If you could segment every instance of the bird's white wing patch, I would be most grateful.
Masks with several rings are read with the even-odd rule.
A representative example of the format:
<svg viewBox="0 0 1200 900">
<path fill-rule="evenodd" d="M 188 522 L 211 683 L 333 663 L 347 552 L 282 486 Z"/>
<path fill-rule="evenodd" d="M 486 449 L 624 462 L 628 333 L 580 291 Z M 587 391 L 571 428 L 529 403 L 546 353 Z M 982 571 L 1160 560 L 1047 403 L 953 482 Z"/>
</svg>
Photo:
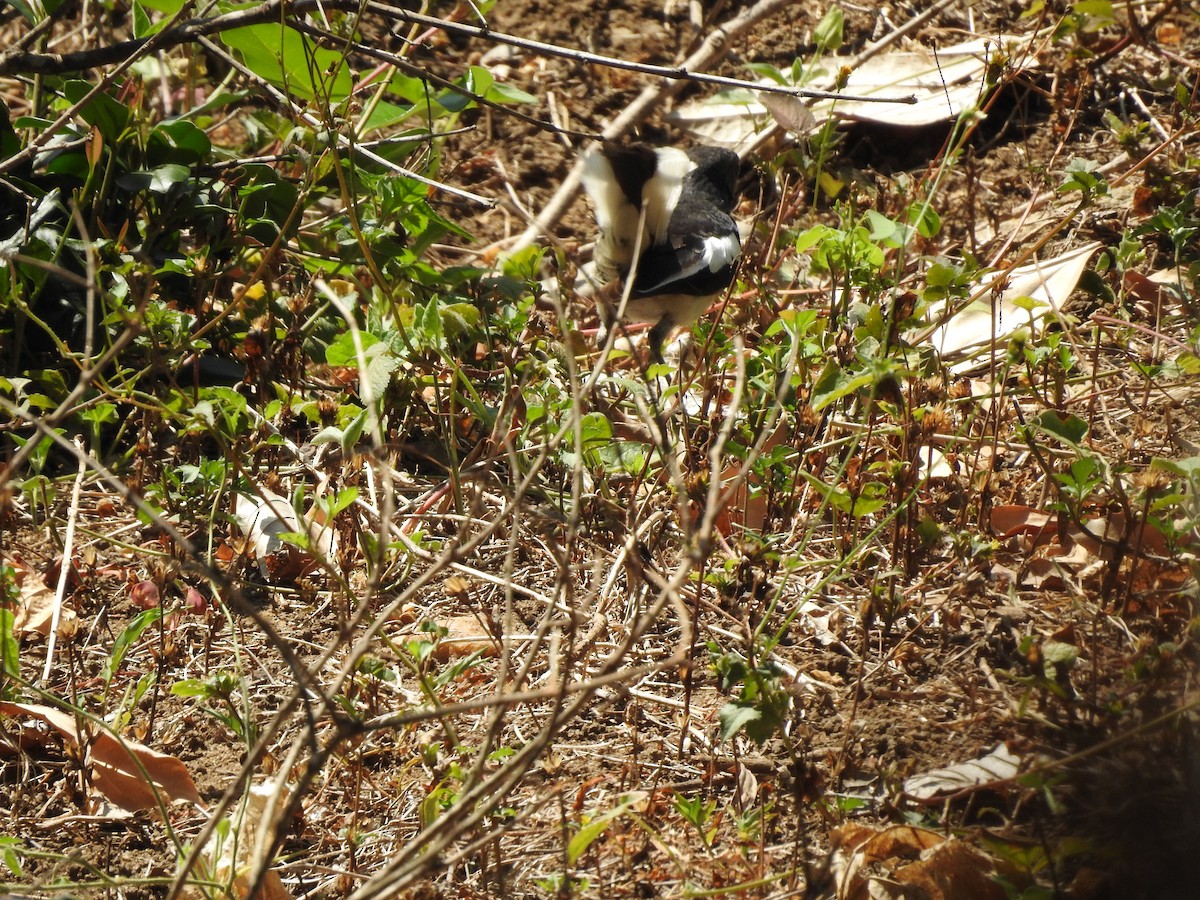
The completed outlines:
<svg viewBox="0 0 1200 900">
<path fill-rule="evenodd" d="M 740 254 L 741 248 L 738 233 L 732 233 L 704 238 L 700 263 L 687 274 L 693 274 L 706 267 L 712 272 L 717 272 L 734 262 Z"/>
<path fill-rule="evenodd" d="M 582 175 L 583 185 L 593 204 L 599 232 L 594 253 L 596 273 L 604 283 L 611 280 L 629 268 L 637 239 L 640 216 L 639 209 L 628 201 L 618 182 L 610 162 L 597 148 L 585 157 Z"/>
<path fill-rule="evenodd" d="M 671 216 L 681 195 L 684 178 L 695 166 L 686 153 L 676 148 L 658 148 L 656 152 L 656 170 L 643 189 L 643 205 L 646 211 L 646 225 L 651 245 L 665 242 Z"/>
</svg>

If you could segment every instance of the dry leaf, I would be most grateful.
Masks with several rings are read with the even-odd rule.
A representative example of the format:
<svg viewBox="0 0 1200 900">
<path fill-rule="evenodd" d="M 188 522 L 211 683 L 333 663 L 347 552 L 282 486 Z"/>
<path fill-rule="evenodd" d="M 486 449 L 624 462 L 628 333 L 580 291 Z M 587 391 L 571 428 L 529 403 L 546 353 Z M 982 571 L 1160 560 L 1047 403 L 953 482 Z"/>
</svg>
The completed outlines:
<svg viewBox="0 0 1200 900">
<path fill-rule="evenodd" d="M 41 575 L 23 567 L 15 567 L 19 589 L 18 603 L 15 615 L 14 629 L 17 634 L 38 634 L 48 637 L 53 619 L 55 600 L 55 592 L 47 586 Z M 58 637 L 68 637 L 74 633 L 74 623 L 77 614 L 64 603 L 60 611 L 58 630 Z"/>
<path fill-rule="evenodd" d="M 1047 312 L 1059 310 L 1074 290 L 1100 244 L 1092 242 L 1053 258 L 1013 269 L 1006 277 L 1000 297 L 987 294 L 954 314 L 950 321 L 934 330 L 927 340 L 944 355 L 961 354 L 1003 343 L 1020 329 L 1028 327 L 1035 332 Z M 1002 276 L 999 272 L 991 272 L 979 279 L 979 289 L 985 289 Z M 972 356 L 950 368 L 957 373 L 973 367 L 976 363 Z M 936 303 L 929 311 L 930 321 L 936 321 L 946 307 Z M 1028 311 L 1017 304 L 1027 299 L 1035 300 L 1037 305 Z"/>
<path fill-rule="evenodd" d="M 1003 900 L 1007 896 L 996 875 L 1014 883 L 1021 882 L 1019 874 L 963 842 L 926 829 L 898 825 L 877 829 L 867 826 L 850 824 L 835 830 L 832 835 L 836 849 L 830 862 L 838 900 L 871 900 L 920 897 L 926 900 Z M 891 877 L 862 873 L 881 870 Z"/>
<path fill-rule="evenodd" d="M 1000 867 L 996 861 L 982 852 L 960 840 L 952 838 L 924 852 L 920 860 L 895 870 L 893 877 L 903 885 L 917 888 L 930 900 L 1006 900 L 1010 895 L 996 877 Z M 1005 880 L 1014 881 L 1015 873 L 1004 871 Z"/>
<path fill-rule="evenodd" d="M 279 794 L 281 806 L 283 790 L 277 784 L 263 784 L 251 786 L 236 810 L 229 816 L 232 826 L 224 838 L 216 830 L 206 844 L 194 873 L 203 880 L 232 886 L 220 896 L 241 900 L 249 896 L 250 887 L 249 876 L 251 868 L 262 847 L 268 846 L 273 840 L 275 823 L 265 818 L 267 807 L 272 798 Z M 254 895 L 255 900 L 291 900 L 292 896 L 284 887 L 277 871 L 268 869 Z M 181 893 L 188 900 L 200 900 L 209 896 L 208 892 L 189 886 Z"/>
<path fill-rule="evenodd" d="M 1020 758 L 1009 750 L 1006 744 L 1002 743 L 984 756 L 908 778 L 903 785 L 905 794 L 919 800 L 930 800 L 940 795 L 953 793 L 993 782 L 1011 779 L 1018 774 Z"/>
<path fill-rule="evenodd" d="M 444 627 L 447 633 L 440 639 L 434 652 L 434 657 L 441 662 L 478 653 L 483 656 L 495 656 L 499 649 L 494 639 L 473 615 L 462 615 L 438 620 L 438 624 Z"/>
<path fill-rule="evenodd" d="M 1057 517 L 1025 505 L 1001 505 L 993 508 L 990 518 L 991 531 L 999 537 L 1006 540 L 1018 534 L 1030 535 L 1039 541 L 1044 535 L 1047 542 L 1056 536 Z"/>
<path fill-rule="evenodd" d="M 261 497 L 236 496 L 235 519 L 240 529 L 252 546 L 262 574 L 272 583 L 290 582 L 317 567 L 318 563 L 316 554 L 284 540 L 283 534 L 309 534 L 309 547 L 325 559 L 331 559 L 337 548 L 336 533 L 316 520 L 320 517 L 320 507 L 315 501 L 305 517 L 300 517 L 286 498 L 264 489 Z"/>
<path fill-rule="evenodd" d="M 667 118 L 698 139 L 737 149 L 750 148 L 775 120 L 784 131 L 799 135 L 809 133 L 834 117 L 896 126 L 921 127 L 953 119 L 978 105 L 986 88 L 986 76 L 989 61 L 1002 45 L 1009 59 L 1031 58 L 1026 49 L 1031 37 L 1003 34 L 930 50 L 922 46 L 887 51 L 870 59 L 851 72 L 842 90 L 842 94 L 884 98 L 916 97 L 917 103 L 891 103 L 820 99 L 807 108 L 800 99 L 786 94 L 761 92 L 736 98 L 728 94 L 683 104 Z M 831 89 L 840 74 L 836 58 L 828 61 L 823 76 L 810 80 L 804 87 Z M 776 82 L 764 79 L 762 84 L 776 86 Z"/>
<path fill-rule="evenodd" d="M 158 808 L 160 797 L 163 803 L 184 800 L 199 805 L 201 801 L 192 778 L 183 763 L 176 757 L 161 753 L 134 741 L 120 740 L 98 727 L 87 757 L 92 765 L 92 786 L 101 795 L 116 806 L 128 811 Z M 77 729 L 75 717 L 63 711 L 40 705 L 0 702 L 0 714 L 19 720 L 22 731 L 38 728 L 30 719 L 39 721 L 79 748 L 85 743 Z M 37 736 L 34 732 L 30 737 L 36 740 Z"/>
</svg>

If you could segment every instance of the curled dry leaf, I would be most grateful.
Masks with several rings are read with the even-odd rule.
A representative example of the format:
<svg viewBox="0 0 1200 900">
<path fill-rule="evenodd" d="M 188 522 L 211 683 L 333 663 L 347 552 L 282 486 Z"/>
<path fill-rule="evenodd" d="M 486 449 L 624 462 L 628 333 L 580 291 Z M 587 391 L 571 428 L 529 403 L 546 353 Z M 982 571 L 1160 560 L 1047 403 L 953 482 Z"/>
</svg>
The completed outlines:
<svg viewBox="0 0 1200 900">
<path fill-rule="evenodd" d="M 130 588 L 129 596 L 132 603 L 142 609 L 149 609 L 157 607 L 161 604 L 161 596 L 158 586 L 152 581 L 144 580 L 134 583 Z"/>
<path fill-rule="evenodd" d="M 77 748 L 75 752 L 81 755 L 83 746 L 88 746 L 92 786 L 105 800 L 125 811 L 158 808 L 160 797 L 163 804 L 181 800 L 200 805 L 201 800 L 188 770 L 178 758 L 158 752 L 135 741 L 120 740 L 98 726 L 93 740 L 79 733 L 75 717 L 65 712 L 41 705 L 0 702 L 0 714 L 16 720 L 24 740 L 40 741 L 43 728 L 52 729 Z"/>
<path fill-rule="evenodd" d="M 236 499 L 235 520 L 252 547 L 261 572 L 272 584 L 292 581 L 317 567 L 319 557 L 331 559 L 337 547 L 335 532 L 318 521 L 318 508 L 315 502 L 307 517 L 302 519 L 286 498 L 264 489 L 261 497 L 238 495 Z M 286 534 L 308 534 L 311 551 L 303 549 L 284 539 Z"/>
</svg>

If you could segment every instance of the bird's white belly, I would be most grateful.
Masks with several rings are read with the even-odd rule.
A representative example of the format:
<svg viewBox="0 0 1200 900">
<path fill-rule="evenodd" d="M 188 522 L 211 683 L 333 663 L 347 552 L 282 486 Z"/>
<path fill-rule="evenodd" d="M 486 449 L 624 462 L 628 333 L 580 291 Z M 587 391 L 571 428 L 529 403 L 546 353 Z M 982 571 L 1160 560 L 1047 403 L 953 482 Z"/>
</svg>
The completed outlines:
<svg viewBox="0 0 1200 900">
<path fill-rule="evenodd" d="M 631 297 L 625 308 L 623 318 L 630 322 L 659 322 L 665 315 L 669 315 L 675 324 L 685 325 L 702 316 L 715 299 L 711 296 L 697 296 L 677 294 L 637 298 Z"/>
</svg>

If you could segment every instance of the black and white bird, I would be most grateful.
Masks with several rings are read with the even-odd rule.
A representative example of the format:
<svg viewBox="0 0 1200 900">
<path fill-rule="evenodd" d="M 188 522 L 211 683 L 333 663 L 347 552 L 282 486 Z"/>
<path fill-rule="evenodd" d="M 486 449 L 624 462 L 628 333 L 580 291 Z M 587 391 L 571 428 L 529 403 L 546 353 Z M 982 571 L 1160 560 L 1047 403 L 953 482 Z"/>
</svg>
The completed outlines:
<svg viewBox="0 0 1200 900">
<path fill-rule="evenodd" d="M 731 214 L 736 204 L 740 160 L 731 150 L 699 145 L 686 151 L 674 148 L 652 148 L 643 144 L 620 145 L 609 142 L 591 151 L 584 161 L 583 184 L 592 201 L 599 230 L 594 252 L 595 279 L 602 288 L 597 297 L 603 326 L 609 329 L 618 302 L 611 300 L 614 282 L 617 297 L 627 288 L 629 296 L 622 315 L 626 321 L 655 323 L 649 335 L 650 350 L 659 361 L 663 341 L 675 327 L 690 324 L 731 284 L 741 250 L 740 232 Z"/>
</svg>

